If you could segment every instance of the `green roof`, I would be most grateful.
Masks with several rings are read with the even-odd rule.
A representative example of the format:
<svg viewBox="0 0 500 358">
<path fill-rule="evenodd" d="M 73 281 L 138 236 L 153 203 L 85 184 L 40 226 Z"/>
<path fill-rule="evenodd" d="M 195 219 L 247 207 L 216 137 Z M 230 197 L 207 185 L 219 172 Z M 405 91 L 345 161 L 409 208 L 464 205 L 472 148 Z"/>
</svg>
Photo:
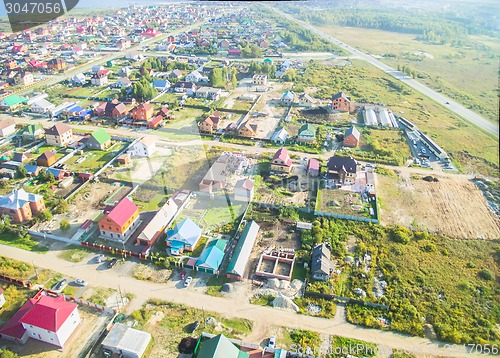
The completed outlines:
<svg viewBox="0 0 500 358">
<path fill-rule="evenodd" d="M 98 130 L 92 134 L 92 136 L 99 144 L 103 144 L 107 142 L 112 139 L 111 138 L 110 136 L 104 129 L 100 129 Z"/>
<path fill-rule="evenodd" d="M 26 101 L 27 100 L 23 97 L 18 96 L 14 94 L 3 99 L 8 106 L 13 106 Z"/>
<path fill-rule="evenodd" d="M 197 358 L 248 358 L 249 354 L 241 351 L 223 335 L 220 334 L 202 343 L 200 349 L 198 353 Z"/>
<path fill-rule="evenodd" d="M 38 129 L 43 130 L 43 128 L 41 124 L 28 124 L 30 125 L 26 125 L 23 130 L 23 133 L 26 133 L 30 135 L 34 135 L 35 133 Z"/>
<path fill-rule="evenodd" d="M 314 126 L 308 123 L 300 127 L 300 129 L 298 131 L 299 136 L 302 132 L 307 131 L 308 131 L 314 134 L 316 133 L 316 130 Z"/>
</svg>

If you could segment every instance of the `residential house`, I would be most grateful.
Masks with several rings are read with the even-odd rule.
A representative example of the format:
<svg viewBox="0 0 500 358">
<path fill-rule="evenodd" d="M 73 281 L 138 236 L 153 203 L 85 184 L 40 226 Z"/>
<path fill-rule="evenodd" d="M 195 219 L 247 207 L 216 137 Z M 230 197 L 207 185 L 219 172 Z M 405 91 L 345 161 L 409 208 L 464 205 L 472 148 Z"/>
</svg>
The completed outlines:
<svg viewBox="0 0 500 358">
<path fill-rule="evenodd" d="M 43 196 L 26 192 L 24 189 L 19 189 L 13 191 L 5 196 L 0 196 L 0 215 L 8 215 L 14 223 L 23 223 L 32 219 L 33 216 L 45 210 L 45 206 Z"/>
<path fill-rule="evenodd" d="M 209 242 L 201 253 L 195 265 L 197 271 L 203 272 L 211 274 L 215 274 L 219 272 L 219 268 L 222 263 L 224 256 L 224 252 L 228 242 L 227 240 L 219 239 L 214 239 Z"/>
<path fill-rule="evenodd" d="M 197 88 L 195 84 L 191 82 L 187 82 L 181 81 L 176 83 L 176 84 L 172 86 L 174 92 L 179 93 L 186 93 L 186 95 L 191 96 L 195 93 Z"/>
<path fill-rule="evenodd" d="M 252 250 L 257 238 L 260 227 L 254 220 L 247 222 L 239 237 L 230 259 L 226 272 L 226 276 L 231 279 L 240 280 L 246 277 L 248 263 L 249 263 Z"/>
<path fill-rule="evenodd" d="M 25 168 L 29 176 L 34 177 L 38 176 L 41 171 L 44 168 L 34 165 L 27 164 L 26 163 Z"/>
<path fill-rule="evenodd" d="M 22 104 L 26 102 L 26 98 L 18 96 L 14 94 L 3 98 L 0 102 L 0 108 L 2 109 L 6 109 L 10 111 L 13 111 L 19 108 Z"/>
<path fill-rule="evenodd" d="M 31 112 L 38 113 L 48 114 L 56 107 L 54 104 L 43 98 L 40 99 L 32 103 L 30 107 Z"/>
<path fill-rule="evenodd" d="M 150 333 L 142 331 L 132 328 L 125 324 L 119 323 L 114 323 L 113 325 L 102 342 L 102 347 L 105 352 L 110 352 L 112 357 L 137 358 L 143 357 L 150 343 L 152 338 Z"/>
<path fill-rule="evenodd" d="M 165 228 L 169 227 L 175 216 L 177 212 L 178 208 L 177 204 L 175 203 L 173 199 L 168 199 L 164 205 L 157 211 L 148 223 L 137 237 L 135 242 L 139 245 L 152 246 L 164 232 Z"/>
<path fill-rule="evenodd" d="M 144 103 L 131 110 L 130 115 L 131 118 L 137 121 L 144 121 L 148 122 L 153 117 L 154 113 L 154 106 L 149 103 Z"/>
<path fill-rule="evenodd" d="M 355 182 L 357 171 L 357 163 L 355 159 L 351 157 L 332 156 L 329 160 L 327 165 L 328 175 L 330 178 L 338 180 L 342 184 L 352 184 Z"/>
<path fill-rule="evenodd" d="M 350 102 L 351 104 L 350 98 L 345 93 L 341 92 L 338 93 L 332 96 L 332 100 L 331 105 L 332 110 L 341 111 L 350 111 Z"/>
<path fill-rule="evenodd" d="M 218 130 L 219 128 L 220 121 L 221 117 L 220 112 L 217 111 L 199 123 L 199 128 L 201 133 L 205 133 L 212 134 Z"/>
<path fill-rule="evenodd" d="M 23 140 L 30 141 L 34 141 L 40 139 L 44 137 L 44 129 L 42 125 L 40 124 L 29 124 L 24 127 L 22 131 L 22 136 Z"/>
<path fill-rule="evenodd" d="M 79 73 L 72 76 L 70 80 L 72 84 L 78 86 L 82 86 L 86 84 L 86 78 L 84 74 L 83 73 Z"/>
<path fill-rule="evenodd" d="M 105 71 L 101 70 L 92 75 L 91 80 L 91 84 L 95 86 L 103 86 L 109 84 L 108 75 Z"/>
<path fill-rule="evenodd" d="M 101 128 L 91 134 L 87 141 L 85 143 L 86 146 L 91 149 L 103 150 L 111 146 L 111 137 L 105 130 Z"/>
<path fill-rule="evenodd" d="M 156 150 L 156 141 L 155 137 L 151 136 L 145 136 L 140 139 L 133 142 L 128 148 L 127 153 L 132 157 L 151 157 Z"/>
<path fill-rule="evenodd" d="M 201 236 L 202 230 L 197 224 L 193 222 L 190 218 L 186 218 L 179 223 L 172 229 L 167 231 L 167 245 L 170 249 L 171 255 L 180 255 L 184 250 L 189 251 L 193 251 L 197 244 Z"/>
<path fill-rule="evenodd" d="M 31 153 L 27 152 L 15 152 L 11 160 L 12 161 L 16 162 L 23 163 L 27 161 L 31 158 Z"/>
<path fill-rule="evenodd" d="M 161 32 L 157 30 L 152 28 L 149 28 L 145 30 L 147 31 L 142 32 L 140 36 L 147 37 L 153 38 L 158 36 L 161 35 Z"/>
<path fill-rule="evenodd" d="M 271 138 L 271 142 L 275 144 L 281 144 L 281 145 L 285 144 L 289 136 L 289 134 L 284 127 L 279 127 L 273 134 Z"/>
<path fill-rule="evenodd" d="M 241 179 L 237 182 L 236 183 L 234 189 L 234 200 L 239 201 L 246 202 L 250 202 L 253 200 L 254 194 L 254 181 L 250 179 L 246 178 L 247 179 Z"/>
<path fill-rule="evenodd" d="M 196 83 L 203 82 L 208 82 L 208 78 L 207 77 L 202 75 L 199 71 L 195 70 L 185 76 L 185 81 Z"/>
<path fill-rule="evenodd" d="M 132 82 L 129 78 L 125 77 L 118 79 L 115 85 L 116 87 L 123 88 L 127 88 L 132 86 Z"/>
<path fill-rule="evenodd" d="M 62 348 L 73 333 L 81 322 L 77 308 L 77 304 L 66 301 L 65 296 L 49 296 L 45 291 L 41 291 L 33 297 L 29 299 L 12 317 L 0 330 L 0 338 L 11 340 L 24 344 L 30 338 L 54 345 Z"/>
<path fill-rule="evenodd" d="M 0 122 L 0 137 L 7 137 L 15 133 L 16 131 L 15 125 L 15 121 L 11 118 L 8 118 L 1 121 Z"/>
<path fill-rule="evenodd" d="M 317 160 L 312 158 L 310 159 L 309 160 L 306 169 L 307 174 L 312 177 L 316 177 L 320 175 L 320 162 Z"/>
<path fill-rule="evenodd" d="M 28 86 L 34 83 L 34 78 L 32 73 L 30 72 L 19 72 L 15 78 L 15 82 L 17 85 Z"/>
<path fill-rule="evenodd" d="M 257 134 L 258 125 L 256 124 L 251 124 L 249 119 L 243 123 L 238 130 L 238 135 L 240 136 L 254 138 Z"/>
<path fill-rule="evenodd" d="M 169 81 L 165 79 L 157 79 L 153 81 L 152 86 L 158 90 L 159 91 L 165 91 L 169 89 L 171 85 L 170 81 Z"/>
<path fill-rule="evenodd" d="M 258 85 L 267 85 L 268 83 L 268 77 L 267 75 L 263 75 L 257 74 L 252 77 L 252 83 Z"/>
<path fill-rule="evenodd" d="M 343 145 L 347 147 L 357 147 L 359 142 L 360 137 L 360 133 L 358 129 L 354 126 L 352 126 L 345 132 L 344 136 Z"/>
<path fill-rule="evenodd" d="M 270 167 L 271 171 L 282 173 L 290 173 L 290 172 L 292 168 L 292 160 L 291 160 L 287 149 L 285 148 L 280 148 L 275 154 L 272 159 L 271 162 Z"/>
<path fill-rule="evenodd" d="M 290 105 L 294 102 L 295 96 L 294 92 L 290 91 L 286 91 L 283 95 L 280 100 L 280 103 L 284 105 Z"/>
<path fill-rule="evenodd" d="M 330 276 L 331 276 L 333 269 L 331 261 L 331 255 L 330 250 L 325 243 L 314 246 L 312 253 L 311 266 L 311 274 L 314 280 L 327 281 Z"/>
<path fill-rule="evenodd" d="M 65 61 L 59 58 L 55 58 L 53 59 L 52 59 L 47 62 L 47 66 L 48 68 L 56 71 L 60 71 L 65 69 L 67 65 Z"/>
<path fill-rule="evenodd" d="M 183 77 L 181 70 L 175 69 L 170 72 L 168 77 L 172 79 L 177 80 Z"/>
<path fill-rule="evenodd" d="M 98 226 L 100 231 L 100 237 L 113 241 L 124 242 L 127 240 L 140 223 L 139 216 L 139 208 L 127 197 L 125 197 L 115 206 L 109 210 L 105 210 L 103 219 L 99 220 Z"/>
<path fill-rule="evenodd" d="M 65 146 L 74 142 L 74 138 L 73 133 L 71 127 L 63 123 L 58 123 L 50 128 L 45 130 L 45 138 L 48 145 L 52 145 Z"/>
<path fill-rule="evenodd" d="M 51 151 L 47 151 L 43 153 L 37 158 L 37 165 L 40 166 L 49 167 L 53 165 L 57 160 L 57 157 L 55 153 Z"/>
<path fill-rule="evenodd" d="M 308 123 L 306 123 L 299 128 L 297 137 L 297 141 L 300 142 L 307 143 L 311 143 L 315 142 L 316 138 L 316 128 L 312 125 Z"/>
</svg>

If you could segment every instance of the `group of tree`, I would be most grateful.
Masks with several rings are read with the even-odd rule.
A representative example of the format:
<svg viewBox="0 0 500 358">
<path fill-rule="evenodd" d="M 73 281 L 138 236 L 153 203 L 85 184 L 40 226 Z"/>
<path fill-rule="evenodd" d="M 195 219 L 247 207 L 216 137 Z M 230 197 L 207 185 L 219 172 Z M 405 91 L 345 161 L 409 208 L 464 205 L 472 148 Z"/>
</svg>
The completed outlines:
<svg viewBox="0 0 500 358">
<path fill-rule="evenodd" d="M 265 62 L 263 63 L 252 61 L 250 64 L 249 68 L 249 72 L 252 74 L 263 74 L 268 76 L 269 78 L 274 77 L 275 74 L 277 69 L 275 64 L 273 63 L 269 63 Z"/>
<path fill-rule="evenodd" d="M 148 75 L 142 77 L 139 81 L 135 82 L 132 88 L 132 96 L 137 99 L 141 101 L 145 101 L 150 100 L 157 96 L 159 91 L 151 85 L 151 80 Z"/>
<path fill-rule="evenodd" d="M 234 89 L 237 85 L 236 69 L 234 68 L 231 70 L 226 67 L 216 67 L 208 74 L 209 83 L 212 87 L 221 88 L 227 88 L 230 84 Z"/>
</svg>

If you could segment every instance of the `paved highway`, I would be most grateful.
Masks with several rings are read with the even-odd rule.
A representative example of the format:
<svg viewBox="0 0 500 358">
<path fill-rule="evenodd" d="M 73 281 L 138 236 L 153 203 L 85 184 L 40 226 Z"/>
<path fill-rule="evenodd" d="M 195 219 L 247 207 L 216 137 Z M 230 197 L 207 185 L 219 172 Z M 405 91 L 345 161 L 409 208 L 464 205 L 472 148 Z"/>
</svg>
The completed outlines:
<svg viewBox="0 0 500 358">
<path fill-rule="evenodd" d="M 430 88 L 383 63 L 372 56 L 361 51 L 333 37 L 322 32 L 313 26 L 297 19 L 275 8 L 271 9 L 290 20 L 298 23 L 304 27 L 310 30 L 319 36 L 331 42 L 349 52 L 356 57 L 364 60 L 395 78 L 405 83 L 409 86 L 446 107 L 461 117 L 485 131 L 498 137 L 499 133 L 499 128 L 498 124 L 494 123 L 447 97 L 431 89 Z"/>
</svg>

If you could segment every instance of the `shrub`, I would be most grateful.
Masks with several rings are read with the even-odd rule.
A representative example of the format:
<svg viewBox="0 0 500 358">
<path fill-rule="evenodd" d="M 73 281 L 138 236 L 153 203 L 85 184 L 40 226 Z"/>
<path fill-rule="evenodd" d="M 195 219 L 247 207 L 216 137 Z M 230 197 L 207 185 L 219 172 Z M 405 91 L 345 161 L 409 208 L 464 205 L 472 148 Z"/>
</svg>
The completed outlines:
<svg viewBox="0 0 500 358">
<path fill-rule="evenodd" d="M 484 280 L 489 281 L 495 280 L 494 279 L 494 275 L 491 271 L 487 269 L 482 269 L 478 274 L 478 276 Z"/>
<path fill-rule="evenodd" d="M 60 222 L 60 228 L 62 231 L 66 231 L 69 230 L 70 226 L 70 224 L 68 220 L 64 219 Z"/>
</svg>

